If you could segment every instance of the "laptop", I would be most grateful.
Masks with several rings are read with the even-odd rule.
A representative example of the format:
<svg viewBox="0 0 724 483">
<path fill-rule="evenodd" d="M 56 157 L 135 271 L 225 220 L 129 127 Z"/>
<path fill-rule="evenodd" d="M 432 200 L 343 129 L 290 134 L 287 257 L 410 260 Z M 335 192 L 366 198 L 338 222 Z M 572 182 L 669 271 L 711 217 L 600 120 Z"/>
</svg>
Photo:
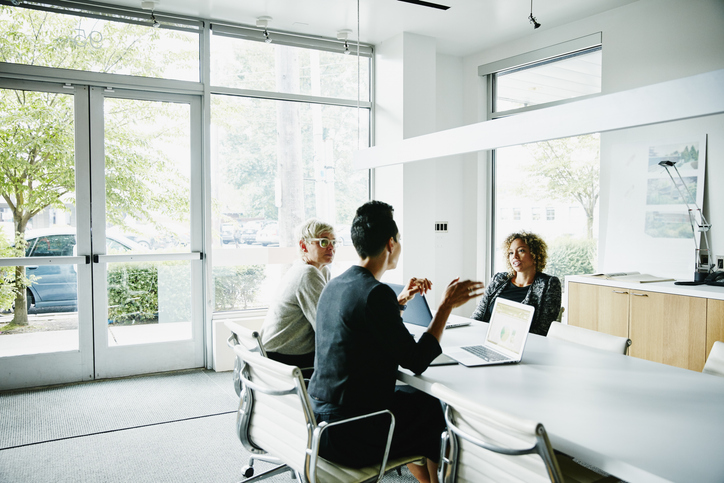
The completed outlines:
<svg viewBox="0 0 724 483">
<path fill-rule="evenodd" d="M 532 306 L 522 304 L 498 297 L 495 302 L 484 343 L 480 345 L 472 345 L 444 348 L 443 353 L 453 359 L 466 366 L 474 366 L 517 363 L 521 361 L 535 310 Z"/>
<path fill-rule="evenodd" d="M 407 303 L 407 308 L 402 314 L 403 322 L 421 326 L 427 328 L 432 320 L 433 316 L 430 309 L 426 298 L 424 294 L 416 294 L 414 298 Z M 458 319 L 453 322 L 447 321 L 445 328 L 450 328 L 466 326 L 471 324 L 471 320 L 465 320 L 461 321 Z M 395 291 L 396 295 L 400 294 L 405 286 L 398 284 L 393 284 L 389 283 L 388 285 Z"/>
</svg>

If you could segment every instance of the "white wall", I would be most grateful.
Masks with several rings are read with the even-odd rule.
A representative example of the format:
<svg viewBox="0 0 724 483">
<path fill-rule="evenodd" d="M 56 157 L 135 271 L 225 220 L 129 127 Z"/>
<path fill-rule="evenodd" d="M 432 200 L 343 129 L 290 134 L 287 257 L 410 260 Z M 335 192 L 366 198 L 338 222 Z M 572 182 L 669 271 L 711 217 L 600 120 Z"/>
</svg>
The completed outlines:
<svg viewBox="0 0 724 483">
<path fill-rule="evenodd" d="M 462 59 L 440 55 L 435 56 L 434 91 L 430 94 L 430 78 L 403 77 L 405 72 L 422 76 L 431 66 L 429 40 L 405 33 L 377 47 L 377 82 L 376 144 L 424 133 L 425 129 L 404 129 L 412 114 L 424 117 L 424 126 L 429 126 L 430 102 L 434 98 L 434 129 L 439 130 L 486 120 L 486 85 L 477 74 L 477 66 L 598 32 L 603 33 L 603 93 L 609 93 L 724 68 L 724 0 L 642 0 L 632 4 L 558 27 L 543 27 L 527 37 L 506 43 Z M 439 301 L 442 287 L 453 277 L 482 278 L 486 275 L 487 253 L 486 239 L 489 222 L 487 202 L 487 153 L 481 153 L 377 169 L 377 199 L 392 200 L 398 219 L 402 218 L 404 263 L 401 276 L 429 276 L 436 284 L 435 302 Z M 709 157 L 707 172 L 707 191 L 704 210 L 713 226 L 712 235 L 715 254 L 724 254 L 724 207 L 724 190 L 718 188 L 724 184 L 724 135 L 720 119 L 712 117 L 697 121 L 697 128 L 709 133 Z M 613 174 L 607 168 L 605 137 L 602 152 L 600 215 L 601 227 L 605 227 L 608 202 L 607 192 Z M 425 54 L 420 57 L 404 54 L 407 42 L 422 41 Z M 435 221 L 449 221 L 448 235 L 434 235 L 430 223 Z M 404 177 L 404 194 L 395 193 L 395 181 L 400 175 Z M 469 316 L 473 304 L 457 312 Z M 402 112 L 387 112 L 395 104 Z M 603 241 L 607 233 L 602 229 L 599 235 Z M 402 195 L 404 210 L 398 205 Z M 416 69 L 408 63 L 421 63 Z M 605 266 L 604 247 L 601 263 Z M 406 91 L 403 99 L 400 88 Z"/>
<path fill-rule="evenodd" d="M 602 93 L 610 93 L 724 68 L 724 2 L 720 0 L 641 0 L 641 1 L 559 27 L 534 31 L 528 37 L 500 45 L 463 59 L 465 89 L 464 120 L 466 124 L 485 120 L 486 102 L 484 81 L 477 76 L 477 66 L 602 31 L 603 54 Z M 709 134 L 709 144 L 706 191 L 704 210 L 712 227 L 712 246 L 715 254 L 724 255 L 724 192 L 716 187 L 724 184 L 724 132 L 720 115 L 684 123 L 687 128 Z M 612 172 L 610 166 L 611 143 L 634 140 L 637 132 L 643 137 L 654 137 L 658 128 L 664 137 L 676 127 L 655 126 L 602 136 L 601 173 L 599 269 L 605 270 L 616 265 L 616 260 L 607 259 L 605 243 L 609 199 L 608 192 L 612 183 L 625 181 L 626 172 Z M 489 220 L 479 215 L 477 219 L 471 217 L 467 221 L 481 225 Z M 666 267 L 663 261 L 657 274 L 666 275 Z M 474 189 L 485 193 L 486 186 L 482 182 Z M 484 261 L 480 256 L 477 262 L 481 267 Z M 640 250 L 646 247 L 632 247 L 632 250 Z"/>
</svg>

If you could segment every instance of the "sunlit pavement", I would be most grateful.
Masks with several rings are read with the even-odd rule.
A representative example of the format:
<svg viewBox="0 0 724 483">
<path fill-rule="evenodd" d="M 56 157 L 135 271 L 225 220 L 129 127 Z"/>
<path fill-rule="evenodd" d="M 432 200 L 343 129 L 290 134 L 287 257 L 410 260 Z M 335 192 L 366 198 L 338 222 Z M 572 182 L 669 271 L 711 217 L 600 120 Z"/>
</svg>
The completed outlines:
<svg viewBox="0 0 724 483">
<path fill-rule="evenodd" d="M 0 357 L 70 351 L 77 351 L 79 347 L 78 329 L 69 329 L 67 330 L 53 330 L 38 332 L 0 335 Z M 191 322 L 179 322 L 177 323 L 149 324 L 108 327 L 108 343 L 109 347 L 185 340 L 191 339 L 192 335 Z"/>
</svg>

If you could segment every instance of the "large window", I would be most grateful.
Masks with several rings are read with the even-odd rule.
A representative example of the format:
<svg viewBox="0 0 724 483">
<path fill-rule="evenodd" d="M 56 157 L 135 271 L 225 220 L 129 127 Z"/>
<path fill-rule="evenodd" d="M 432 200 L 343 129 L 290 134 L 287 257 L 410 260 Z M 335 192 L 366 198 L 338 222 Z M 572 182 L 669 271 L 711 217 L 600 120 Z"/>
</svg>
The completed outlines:
<svg viewBox="0 0 724 483">
<path fill-rule="evenodd" d="M 87 16 L 90 12 L 75 8 L 64 8 L 57 12 L 34 8 L 32 2 L 28 2 L 28 8 L 19 8 L 0 6 L 0 62 L 69 69 L 84 71 L 195 81 L 199 82 L 199 40 L 200 22 L 183 25 L 164 23 L 158 28 L 154 28 L 150 17 L 135 18 L 124 15 L 108 15 L 106 20 Z"/>
<path fill-rule="evenodd" d="M 204 267 L 213 271 L 211 288 L 217 312 L 267 307 L 285 270 L 298 256 L 293 237 L 294 227 L 313 216 L 333 224 L 340 244 L 332 273 L 337 275 L 356 259 L 348 231 L 355 209 L 369 198 L 369 171 L 352 169 L 353 151 L 369 146 L 371 46 L 271 32 L 272 43 L 265 43 L 259 28 L 212 24 L 202 20 L 115 6 L 26 0 L 18 6 L 0 6 L 0 64 L 0 119 L 0 195 L 0 358 L 41 354 L 47 359 L 12 360 L 23 370 L 43 376 L 34 385 L 203 365 L 204 330 L 210 330 L 211 313 L 203 316 Z M 164 343 L 163 351 L 149 347 L 149 342 Z"/>
<path fill-rule="evenodd" d="M 601 89 L 601 46 L 539 62 L 498 72 L 493 75 L 495 106 L 495 112 L 500 112 L 559 101 L 599 93 Z"/>
<path fill-rule="evenodd" d="M 599 185 L 599 134 L 593 134 L 498 149 L 493 152 L 493 200 L 492 273 L 507 270 L 500 245 L 510 233 L 525 230 L 538 234 L 547 242 L 549 259 L 545 272 L 563 279 L 566 275 L 592 273 L 596 270 L 598 235 L 597 228 Z M 601 45 L 534 59 L 535 53 L 504 60 L 496 65 L 480 67 L 482 72 L 488 69 L 492 118 L 515 114 L 539 107 L 554 105 L 572 98 L 595 94 L 601 92 Z M 539 55 L 551 53 L 544 50 Z M 516 61 L 525 61 L 517 66 Z"/>
<path fill-rule="evenodd" d="M 357 109 L 357 89 L 361 102 L 369 99 L 369 57 L 357 57 L 338 52 L 282 44 L 278 35 L 271 44 L 264 42 L 259 32 L 241 30 L 239 35 L 232 29 L 214 29 L 212 39 L 212 82 L 217 93 L 212 96 L 212 159 L 211 163 L 214 237 L 213 270 L 217 311 L 261 308 L 268 306 L 286 269 L 298 257 L 294 229 L 308 218 L 315 217 L 333 225 L 340 243 L 332 270 L 334 275 L 348 267 L 354 258 L 349 231 L 356 208 L 369 198 L 369 173 L 352 169 L 352 152 L 368 145 L 369 108 Z M 266 91 L 275 100 L 260 98 L 258 91 Z"/>
</svg>

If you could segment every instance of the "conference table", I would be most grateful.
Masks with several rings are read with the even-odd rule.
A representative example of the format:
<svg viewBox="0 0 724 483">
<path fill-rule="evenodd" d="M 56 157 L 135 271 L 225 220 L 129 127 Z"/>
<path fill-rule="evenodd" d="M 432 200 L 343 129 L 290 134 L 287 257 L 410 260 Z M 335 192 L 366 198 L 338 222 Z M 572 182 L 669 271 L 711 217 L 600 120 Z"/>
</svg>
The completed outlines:
<svg viewBox="0 0 724 483">
<path fill-rule="evenodd" d="M 432 384 L 441 383 L 477 402 L 543 424 L 554 448 L 629 482 L 724 482 L 724 377 L 710 375 L 591 348 L 568 342 L 530 334 L 521 363 L 495 366 L 467 367 L 460 365 L 431 366 L 419 377 L 404 369 L 399 370 L 398 379 L 429 394 Z M 483 342 L 488 324 L 474 320 L 470 326 L 446 329 L 441 342 L 442 348 Z M 406 323 L 411 333 L 420 335 L 425 328 Z"/>
</svg>

